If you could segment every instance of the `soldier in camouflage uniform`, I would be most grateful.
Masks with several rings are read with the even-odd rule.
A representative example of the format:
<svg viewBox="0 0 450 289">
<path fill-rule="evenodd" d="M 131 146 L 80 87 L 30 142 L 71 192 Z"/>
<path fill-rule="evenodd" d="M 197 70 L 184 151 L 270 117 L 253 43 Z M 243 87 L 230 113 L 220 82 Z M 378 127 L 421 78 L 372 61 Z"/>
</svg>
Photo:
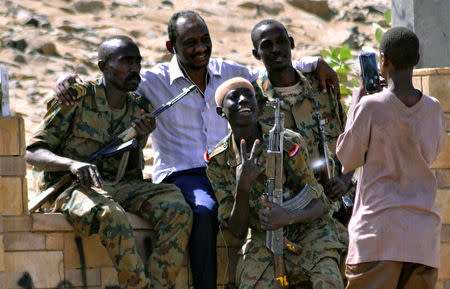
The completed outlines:
<svg viewBox="0 0 450 289">
<path fill-rule="evenodd" d="M 192 213 L 178 188 L 170 184 L 153 184 L 149 181 L 144 181 L 142 175 L 143 147 L 147 141 L 148 135 L 155 126 L 155 120 L 147 114 L 141 116 L 136 96 L 133 92 L 141 80 L 139 76 L 141 58 L 138 47 L 129 37 L 117 36 L 104 41 L 99 48 L 99 67 L 103 74 L 103 78 L 97 81 L 71 87 L 71 93 L 77 96 L 74 106 L 59 105 L 54 99 L 49 103 L 47 113 L 37 132 L 33 135 L 27 148 L 27 161 L 39 170 L 44 170 L 40 189 L 46 189 L 60 179 L 64 174 L 71 173 L 79 178 L 61 194 L 59 199 L 62 203 L 62 211 L 77 233 L 83 236 L 98 234 L 110 257 L 118 273 L 118 280 L 121 288 L 169 288 L 173 286 L 178 272 L 182 265 L 192 223 Z M 120 156 L 107 159 L 96 165 L 84 162 L 88 157 L 106 144 L 114 137 L 130 126 L 135 127 L 138 136 L 139 148 L 132 150 L 123 179 L 116 184 L 108 184 L 102 180 L 108 180 L 115 176 L 120 163 Z M 132 228 L 127 218 L 126 211 L 136 214 L 149 221 L 157 236 L 148 264 L 147 272 L 137 252 Z"/>
<path fill-rule="evenodd" d="M 226 137 L 212 150 L 204 154 L 207 165 L 207 174 L 214 189 L 219 206 L 218 217 L 222 227 L 228 227 L 234 235 L 242 239 L 248 235 L 240 253 L 241 257 L 237 263 L 236 282 L 240 288 L 273 288 L 274 278 L 274 270 L 271 253 L 265 246 L 265 231 L 276 229 L 283 226 L 286 238 L 302 249 L 296 252 L 284 249 L 284 258 L 288 281 L 292 288 L 343 288 L 342 278 L 339 269 L 339 258 L 346 245 L 339 237 L 334 219 L 327 213 L 330 209 L 322 188 L 317 182 L 309 166 L 307 147 L 300 135 L 287 129 L 284 134 L 283 177 L 283 188 L 286 201 L 296 196 L 307 183 L 316 191 L 313 200 L 303 209 L 291 213 L 278 205 L 261 198 L 265 189 L 268 134 L 271 127 L 257 121 L 257 106 L 253 87 L 246 79 L 234 78 L 223 83 L 216 91 L 216 100 L 218 107 L 218 113 L 227 119 L 231 127 L 232 133 Z M 246 152 L 251 150 L 249 158 Z"/>
<path fill-rule="evenodd" d="M 319 88 L 320 82 L 312 73 L 303 73 L 293 68 L 291 61 L 291 51 L 294 47 L 294 39 L 290 37 L 282 24 L 274 20 L 269 20 L 260 21 L 252 30 L 253 54 L 255 58 L 264 62 L 267 71 L 254 83 L 257 101 L 260 105 L 260 113 L 259 120 L 267 124 L 273 123 L 273 108 L 265 105 L 267 101 L 278 99 L 282 101 L 281 109 L 285 116 L 285 127 L 301 134 L 306 141 L 309 155 L 313 165 L 320 163 L 321 156 L 319 152 L 320 134 L 317 126 L 316 113 L 318 112 L 323 120 L 327 118 L 328 122 L 324 127 L 325 133 L 332 162 L 331 168 L 334 173 L 335 177 L 327 181 L 320 180 L 326 194 L 331 201 L 337 201 L 346 193 L 354 194 L 355 187 L 352 181 L 353 171 L 346 174 L 341 174 L 341 165 L 335 154 L 336 142 L 338 137 L 343 131 L 345 119 L 345 114 L 338 99 L 329 94 L 322 92 Z"/>
</svg>

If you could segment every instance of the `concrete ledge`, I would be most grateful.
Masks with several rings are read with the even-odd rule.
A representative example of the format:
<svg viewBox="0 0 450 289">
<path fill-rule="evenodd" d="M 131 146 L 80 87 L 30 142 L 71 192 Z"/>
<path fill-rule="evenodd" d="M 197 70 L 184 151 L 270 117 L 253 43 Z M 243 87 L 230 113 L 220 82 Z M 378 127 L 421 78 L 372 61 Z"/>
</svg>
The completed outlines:
<svg viewBox="0 0 450 289">
<path fill-rule="evenodd" d="M 414 69 L 413 74 L 413 76 L 417 76 L 434 75 L 450 75 L 450 67 L 444 67 L 442 68 L 430 68 Z"/>
<path fill-rule="evenodd" d="M 0 216 L 0 224 L 3 223 L 3 232 L 0 236 L 1 251 L 5 258 L 4 262 L 0 262 L 0 278 L 3 271 L 4 284 L 6 289 L 21 289 L 17 284 L 18 280 L 23 277 L 25 273 L 29 273 L 37 289 L 55 288 L 59 283 L 65 280 L 70 281 L 74 287 L 85 285 L 89 288 L 104 288 L 117 285 L 117 273 L 97 235 L 93 235 L 82 239 L 85 261 L 84 268 L 80 261 L 80 252 L 75 240 L 75 235 L 71 226 L 62 213 L 35 213 L 30 215 L 18 216 Z M 238 252 L 243 241 L 234 238 L 229 230 L 220 230 L 218 237 L 217 247 L 218 269 L 217 289 L 228 289 L 235 288 L 234 283 Z M 143 261 L 149 259 L 154 244 L 156 235 L 147 221 L 131 213 L 127 213 L 135 234 L 136 248 Z M 184 265 L 177 277 L 175 289 L 192 289 L 192 278 L 188 255 L 186 251 Z M 81 276 L 83 272 L 87 277 L 87 284 L 82 284 Z"/>
<path fill-rule="evenodd" d="M 24 216 L 3 216 L 3 228 L 4 232 L 27 232 L 31 231 L 32 224 L 32 220 L 31 216 L 26 215 Z"/>
<path fill-rule="evenodd" d="M 441 234 L 441 243 L 450 243 L 450 224 L 444 224 L 442 225 Z"/>
<path fill-rule="evenodd" d="M 25 157 L 23 156 L 7 156 L 5 157 L 0 157 L 0 175 L 5 177 L 7 176 L 11 176 L 24 177 L 26 174 L 26 164 Z"/>
<path fill-rule="evenodd" d="M 32 222 L 31 231 L 34 232 L 69 232 L 73 231 L 72 227 L 68 221 L 67 221 L 62 213 L 31 213 Z M 134 230 L 151 230 L 151 226 L 149 225 L 147 221 L 140 217 L 131 213 L 127 213 L 130 222 Z"/>
<path fill-rule="evenodd" d="M 438 186 L 439 189 L 448 188 L 450 188 L 450 169 L 438 169 L 440 170 L 435 170 L 435 175 L 437 180 Z"/>
<path fill-rule="evenodd" d="M 61 213 L 35 213 L 31 215 L 32 221 L 32 225 L 31 232 L 68 232 L 73 231 L 72 227 L 69 223 Z"/>
<path fill-rule="evenodd" d="M 22 117 L 18 116 L 5 117 L 1 116 L 0 119 L 0 139 L 2 140 L 0 143 L 0 156 L 12 156 L 25 155 L 25 138 L 24 121 Z"/>
</svg>

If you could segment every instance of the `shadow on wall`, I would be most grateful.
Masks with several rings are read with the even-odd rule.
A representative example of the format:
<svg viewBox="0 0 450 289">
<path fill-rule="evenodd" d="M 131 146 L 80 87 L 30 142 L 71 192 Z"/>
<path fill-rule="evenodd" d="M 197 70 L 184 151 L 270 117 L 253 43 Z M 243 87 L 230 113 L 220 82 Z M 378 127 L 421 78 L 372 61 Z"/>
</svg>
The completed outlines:
<svg viewBox="0 0 450 289">
<path fill-rule="evenodd" d="M 83 284 L 82 288 L 87 289 L 86 263 L 83 245 L 81 237 L 75 237 L 75 240 L 80 258 L 82 283 Z M 28 272 L 24 272 L 22 276 L 17 283 L 21 288 L 26 289 L 35 289 L 35 287 L 31 276 Z M 68 280 L 62 280 L 56 285 L 55 289 L 68 288 L 73 288 L 73 284 Z M 120 289 L 120 286 L 105 286 L 105 289 Z"/>
</svg>

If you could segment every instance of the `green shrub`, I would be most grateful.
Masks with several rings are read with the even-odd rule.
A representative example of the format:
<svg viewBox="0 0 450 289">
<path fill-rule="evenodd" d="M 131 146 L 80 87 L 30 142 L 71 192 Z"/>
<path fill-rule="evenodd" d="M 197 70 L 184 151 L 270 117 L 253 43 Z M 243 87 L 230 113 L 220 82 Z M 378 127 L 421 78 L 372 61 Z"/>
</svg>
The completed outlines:
<svg viewBox="0 0 450 289">
<path fill-rule="evenodd" d="M 341 47 L 329 47 L 329 50 L 321 50 L 320 54 L 325 61 L 335 70 L 338 75 L 340 86 L 341 95 L 345 101 L 352 93 L 352 88 L 359 86 L 358 75 L 351 68 L 351 67 L 355 60 L 356 56 L 352 54 L 347 44 L 346 44 Z"/>
<path fill-rule="evenodd" d="M 337 72 L 340 83 L 340 89 L 346 110 L 347 110 L 351 99 L 352 89 L 359 86 L 359 70 L 355 71 L 353 67 L 360 67 L 357 64 L 357 55 L 353 55 L 347 44 L 346 44 L 341 47 L 329 47 L 329 50 L 321 50 L 320 54 L 325 61 Z M 372 23 L 375 29 L 375 39 L 380 44 L 381 38 L 387 29 L 376 23 Z M 392 26 L 391 17 L 391 9 L 387 9 L 384 14 L 385 21 L 388 28 Z M 376 52 L 375 48 L 368 46 L 364 46 L 362 49 L 363 52 Z"/>
</svg>

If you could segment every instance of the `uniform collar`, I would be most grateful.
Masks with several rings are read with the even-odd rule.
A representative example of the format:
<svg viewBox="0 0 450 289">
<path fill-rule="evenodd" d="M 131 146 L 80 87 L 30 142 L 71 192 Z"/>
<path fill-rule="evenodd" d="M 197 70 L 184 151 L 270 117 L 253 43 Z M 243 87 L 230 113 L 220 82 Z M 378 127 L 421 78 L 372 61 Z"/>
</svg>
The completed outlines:
<svg viewBox="0 0 450 289">
<path fill-rule="evenodd" d="M 283 99 L 278 94 L 271 83 L 269 79 L 267 71 L 265 71 L 264 75 L 260 78 L 259 83 L 263 94 L 267 99 L 269 101 L 273 101 L 276 99 Z M 314 94 L 312 89 L 308 81 L 302 73 L 301 71 L 297 70 L 296 70 L 299 75 L 300 79 L 301 85 L 304 89 L 302 93 L 296 97 L 296 102 L 301 102 L 305 98 L 313 100 L 314 98 Z"/>
<path fill-rule="evenodd" d="M 169 70 L 168 70 L 170 77 L 170 82 L 171 86 L 172 84 L 175 80 L 179 78 L 183 78 L 187 79 L 184 75 L 184 74 L 181 68 L 178 63 L 176 55 L 174 55 L 169 63 Z M 219 69 L 214 65 L 213 64 L 211 58 L 210 59 L 207 68 L 207 70 L 210 76 L 217 76 L 221 77 L 222 75 Z"/>
<path fill-rule="evenodd" d="M 95 83 L 95 101 L 99 112 L 100 111 L 111 111 L 111 108 L 110 108 L 106 98 L 106 94 L 105 89 L 104 82 L 103 78 L 99 78 Z M 133 92 L 128 92 L 127 94 L 127 98 L 126 102 L 128 102 Z"/>
</svg>

